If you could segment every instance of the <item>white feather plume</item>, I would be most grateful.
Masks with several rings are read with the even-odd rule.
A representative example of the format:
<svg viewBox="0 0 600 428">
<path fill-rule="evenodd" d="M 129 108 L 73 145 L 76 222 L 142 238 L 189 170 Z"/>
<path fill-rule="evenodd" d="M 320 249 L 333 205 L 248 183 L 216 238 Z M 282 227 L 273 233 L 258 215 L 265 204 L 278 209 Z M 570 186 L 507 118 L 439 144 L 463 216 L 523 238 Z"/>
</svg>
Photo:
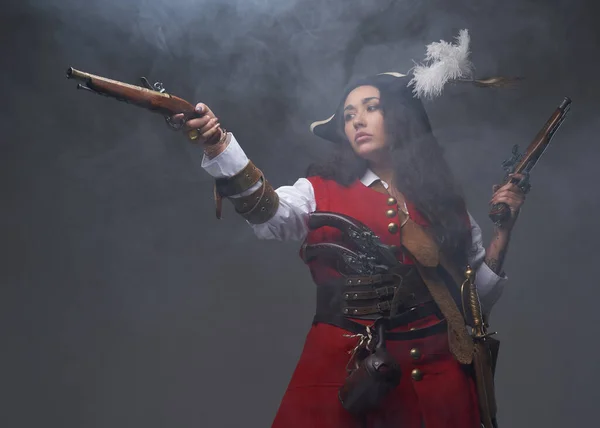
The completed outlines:
<svg viewBox="0 0 600 428">
<path fill-rule="evenodd" d="M 473 66 L 469 58 L 470 53 L 469 48 L 470 38 L 467 28 L 460 31 L 455 44 L 449 43 L 442 40 L 439 42 L 434 42 L 428 45 L 425 60 L 427 64 L 416 65 L 413 69 L 413 77 L 407 85 L 414 86 L 413 91 L 414 95 L 419 98 L 432 98 L 441 94 L 444 86 L 448 81 L 459 79 L 472 78 Z"/>
</svg>

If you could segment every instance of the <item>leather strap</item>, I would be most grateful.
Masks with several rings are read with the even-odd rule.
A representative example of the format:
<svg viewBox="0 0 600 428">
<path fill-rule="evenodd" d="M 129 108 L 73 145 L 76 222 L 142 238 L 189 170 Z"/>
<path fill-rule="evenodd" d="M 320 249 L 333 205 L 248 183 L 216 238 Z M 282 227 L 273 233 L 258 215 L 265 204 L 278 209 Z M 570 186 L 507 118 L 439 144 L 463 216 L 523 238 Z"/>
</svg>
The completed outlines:
<svg viewBox="0 0 600 428">
<path fill-rule="evenodd" d="M 319 285 L 328 286 L 349 286 L 347 287 L 370 285 L 377 285 L 394 281 L 397 277 L 396 275 L 386 274 L 376 274 L 372 275 L 367 275 L 363 276 L 359 275 L 351 275 L 337 278 L 333 278 Z"/>
<path fill-rule="evenodd" d="M 444 318 L 436 303 L 432 301 L 426 303 L 409 309 L 394 316 L 389 319 L 388 329 L 391 330 L 414 321 L 422 319 L 435 314 L 441 321 Z"/>
<path fill-rule="evenodd" d="M 230 197 L 229 199 L 238 213 L 242 213 L 250 211 L 253 207 L 257 205 L 264 194 L 265 190 L 261 184 L 261 187 L 252 193 L 248 195 L 239 197 L 232 198 Z"/>
<path fill-rule="evenodd" d="M 216 216 L 219 221 L 222 217 L 222 198 L 220 194 L 218 192 L 216 182 L 213 189 L 214 198 L 215 202 Z"/>
<path fill-rule="evenodd" d="M 250 196 L 260 192 L 260 196 L 255 196 L 253 200 L 258 199 L 256 203 L 246 210 L 240 210 L 236 209 L 236 212 L 246 219 L 250 224 L 261 224 L 266 222 L 272 218 L 277 210 L 279 205 L 279 197 L 269 182 L 263 177 L 262 186 Z M 238 198 L 229 198 L 233 201 Z"/>
<path fill-rule="evenodd" d="M 388 329 L 391 330 L 414 321 L 433 315 L 441 316 L 439 310 L 434 302 L 430 303 L 410 309 L 390 319 Z M 325 313 L 321 314 L 317 313 L 313 319 L 313 324 L 323 323 L 335 326 L 356 334 L 364 334 L 366 330 L 366 326 L 341 315 L 329 313 Z M 446 323 L 443 319 L 441 322 L 430 327 L 403 332 L 386 333 L 386 339 L 393 340 L 411 340 L 425 337 L 442 332 L 447 330 Z"/>
<path fill-rule="evenodd" d="M 437 304 L 448 323 L 448 339 L 451 352 L 461 364 L 469 364 L 473 361 L 474 343 L 467 330 L 465 319 L 447 285 L 437 271 L 442 257 L 439 247 L 431 235 L 421 226 L 408 217 L 405 221 L 401 234 L 401 244 L 407 255 L 412 258 L 433 299 Z M 390 187 L 390 194 L 396 198 L 397 193 L 394 188 Z M 456 274 L 452 276 L 456 280 Z M 457 281 L 460 285 L 463 281 Z"/>
<path fill-rule="evenodd" d="M 441 321 L 431 326 L 426 327 L 419 329 L 402 332 L 388 332 L 385 336 L 387 340 L 413 340 L 422 338 L 446 332 L 448 327 L 446 319 Z"/>
<path fill-rule="evenodd" d="M 215 179 L 215 182 L 213 191 L 215 203 L 216 216 L 218 220 L 222 218 L 222 197 L 228 197 L 242 193 L 250 188 L 262 178 L 264 178 L 262 173 L 250 160 L 247 165 L 242 170 L 232 177 Z"/>
<path fill-rule="evenodd" d="M 418 272 L 414 266 L 407 266 L 394 274 L 380 274 L 369 276 L 354 275 L 346 277 L 331 278 L 318 281 L 317 294 L 317 313 L 331 312 L 356 318 L 369 319 L 379 316 L 393 317 L 410 308 L 432 301 L 432 297 Z"/>
<path fill-rule="evenodd" d="M 216 179 L 215 183 L 217 192 L 219 193 L 221 197 L 228 197 L 239 194 L 247 190 L 260 181 L 263 176 L 262 172 L 250 161 L 242 170 L 232 177 L 222 178 Z"/>
<path fill-rule="evenodd" d="M 408 248 L 404 247 L 405 251 L 413 260 L 432 297 L 437 304 L 448 323 L 448 338 L 450 351 L 459 362 L 463 364 L 470 364 L 473 358 L 474 348 L 473 341 L 467 330 L 465 319 L 450 291 L 446 283 L 438 271 L 438 266 L 425 266 L 412 254 Z M 409 219 L 409 223 L 413 223 L 412 227 L 408 229 L 409 234 L 421 227 L 413 221 Z M 407 233 L 403 228 L 403 235 Z"/>
<path fill-rule="evenodd" d="M 344 299 L 347 301 L 352 301 L 369 300 L 382 298 L 387 297 L 393 297 L 395 292 L 396 288 L 395 286 L 384 286 L 386 287 L 381 287 L 370 290 L 366 290 L 360 291 L 361 290 L 348 291 L 344 293 Z"/>
<path fill-rule="evenodd" d="M 376 304 L 371 306 L 357 307 L 348 306 L 343 308 L 343 314 L 350 316 L 358 316 L 374 314 L 383 314 L 390 311 L 392 306 L 390 301 L 381 301 Z"/>
<path fill-rule="evenodd" d="M 439 247 L 430 234 L 421 226 L 409 217 L 404 220 L 404 225 L 401 231 L 401 242 L 404 247 L 409 250 L 413 257 L 419 261 L 423 266 L 432 267 L 439 265 Z"/>
<path fill-rule="evenodd" d="M 405 287 L 401 285 L 396 288 L 392 286 L 377 289 L 382 295 L 382 297 L 393 297 L 393 300 L 385 300 L 366 306 L 343 306 L 343 314 L 351 316 L 360 316 L 372 314 L 383 314 L 389 311 L 391 316 L 398 312 L 432 301 L 433 299 L 426 286 L 422 284 L 421 287 Z M 344 293 L 344 301 L 350 304 L 353 302 L 360 303 L 360 299 L 352 297 L 361 292 Z M 374 293 L 377 291 L 365 291 L 362 293 Z M 388 293 L 384 295 L 381 290 L 384 290 Z M 377 299 L 377 296 L 370 299 Z"/>
<path fill-rule="evenodd" d="M 250 224 L 260 224 L 264 223 L 273 217 L 279 205 L 279 197 L 271 185 L 265 178 L 262 172 L 250 160 L 247 165 L 237 174 L 231 177 L 216 179 L 214 189 L 214 195 L 216 207 L 216 215 L 219 220 L 222 214 L 222 198 L 227 197 L 233 204 L 236 212 L 246 219 Z M 234 198 L 232 196 L 238 195 L 248 190 L 261 181 L 260 187 L 250 194 Z"/>
<path fill-rule="evenodd" d="M 437 273 L 445 283 L 456 305 L 460 311 L 467 326 L 473 326 L 472 319 L 469 308 L 469 299 L 470 297 L 468 287 L 463 287 L 464 283 L 464 278 L 462 283 L 458 282 L 461 278 L 453 275 L 446 269 L 446 265 L 442 264 L 437 266 Z M 443 257 L 440 253 L 441 259 Z"/>
<path fill-rule="evenodd" d="M 474 347 L 473 341 L 468 333 L 464 316 L 449 290 L 448 285 L 438 273 L 437 269 L 442 257 L 439 247 L 431 235 L 421 226 L 408 217 L 401 233 L 401 241 L 403 249 L 413 260 L 432 297 L 448 322 L 448 330 L 450 351 L 461 364 L 468 364 L 472 362 Z M 456 280 L 456 270 L 452 269 L 455 273 L 452 278 Z M 396 192 L 391 189 L 392 197 Z M 445 263 L 448 268 L 450 265 Z"/>
<path fill-rule="evenodd" d="M 425 267 L 415 260 L 415 264 L 421 275 L 430 293 L 448 322 L 448 333 L 449 347 L 451 352 L 460 363 L 465 364 L 470 364 L 473 358 L 474 346 L 472 338 L 469 336 L 463 316 L 452 297 L 447 286 L 438 273 L 436 268 L 429 267 Z"/>
</svg>

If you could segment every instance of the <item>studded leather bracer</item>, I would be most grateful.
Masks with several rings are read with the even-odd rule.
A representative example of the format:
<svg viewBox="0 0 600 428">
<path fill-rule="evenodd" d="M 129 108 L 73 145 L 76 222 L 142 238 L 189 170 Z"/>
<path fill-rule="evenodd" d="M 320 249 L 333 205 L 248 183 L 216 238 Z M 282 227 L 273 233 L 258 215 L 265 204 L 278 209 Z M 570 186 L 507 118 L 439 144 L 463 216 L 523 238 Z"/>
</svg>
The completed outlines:
<svg viewBox="0 0 600 428">
<path fill-rule="evenodd" d="M 234 176 L 226 178 L 220 178 L 215 181 L 215 192 L 216 212 L 217 218 L 221 219 L 221 201 L 223 197 L 228 198 L 232 203 L 237 213 L 253 224 L 259 224 L 264 223 L 273 217 L 279 205 L 279 197 L 271 185 L 265 178 L 263 173 L 250 161 L 240 172 Z M 260 187 L 249 194 L 239 197 L 232 197 L 247 191 L 258 183 L 260 183 Z"/>
</svg>

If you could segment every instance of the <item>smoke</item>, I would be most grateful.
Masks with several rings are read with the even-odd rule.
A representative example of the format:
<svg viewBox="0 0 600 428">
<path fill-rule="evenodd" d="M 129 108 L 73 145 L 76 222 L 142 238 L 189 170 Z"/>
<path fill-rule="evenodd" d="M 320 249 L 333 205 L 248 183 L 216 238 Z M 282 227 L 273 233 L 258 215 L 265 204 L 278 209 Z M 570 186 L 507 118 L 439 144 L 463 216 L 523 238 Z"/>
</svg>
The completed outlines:
<svg viewBox="0 0 600 428">
<path fill-rule="evenodd" d="M 427 43 L 454 38 L 461 28 L 469 29 L 476 76 L 507 75 L 525 78 L 515 89 L 486 89 L 451 84 L 440 98 L 425 103 L 436 135 L 466 192 L 471 211 L 488 236 L 487 209 L 491 186 L 504 175 L 499 165 L 516 142 L 524 149 L 565 95 L 573 98 L 573 109 L 532 176 L 532 187 L 511 244 L 506 267 L 511 283 L 494 314 L 494 326 L 504 338 L 498 384 L 503 424 L 521 428 L 536 413 L 536 425 L 551 427 L 569 426 L 571 414 L 578 412 L 581 421 L 595 421 L 593 394 L 584 394 L 588 373 L 597 373 L 593 348 L 582 349 L 581 375 L 553 376 L 571 358 L 572 346 L 563 346 L 562 338 L 575 336 L 571 343 L 588 343 L 581 325 L 594 325 L 595 287 L 585 287 L 594 276 L 597 201 L 592 184 L 597 182 L 598 86 L 599 61 L 593 54 L 600 40 L 593 11 L 582 2 L 517 0 L 500 1 L 310 0 L 28 0 L 3 8 L 0 80 L 6 98 L 0 123 L 4 132 L 0 146 L 2 252 L 3 312 L 6 326 L 21 326 L 22 332 L 7 336 L 8 384 L 14 391 L 6 412 L 21 425 L 89 426 L 269 426 L 296 361 L 314 308 L 314 289 L 305 267 L 297 259 L 297 244 L 260 242 L 225 201 L 223 221 L 215 221 L 212 182 L 200 168 L 201 150 L 167 128 L 162 118 L 125 104 L 79 91 L 63 75 L 68 66 L 135 84 L 140 76 L 162 81 L 169 92 L 191 101 L 208 103 L 274 185 L 293 183 L 311 160 L 321 159 L 328 145 L 310 134 L 309 123 L 331 116 L 343 86 L 354 76 L 389 71 L 405 72 L 424 58 Z M 543 357 L 547 367 L 523 363 L 522 350 L 532 350 L 531 330 L 551 353 Z M 563 390 L 580 390 L 581 394 L 559 396 Z M 530 382 L 517 392 L 514 384 Z M 581 235 L 591 243 L 578 244 Z M 271 375 L 263 375 L 266 361 Z"/>
<path fill-rule="evenodd" d="M 301 119 L 305 130 L 307 125 L 306 113 L 322 103 L 322 95 L 332 98 L 334 91 L 343 84 L 343 71 L 333 62 L 346 47 L 362 16 L 376 12 L 384 2 L 364 2 L 353 0 L 345 3 L 335 2 L 326 5 L 315 0 L 255 0 L 199 1 L 177 0 L 169 2 L 149 1 L 124 2 L 114 1 L 50 1 L 29 2 L 38 12 L 52 17 L 58 25 L 47 36 L 64 50 L 73 66 L 131 82 L 136 71 L 153 79 L 162 79 L 168 91 L 216 106 L 234 103 L 244 110 L 244 120 L 260 123 L 269 118 L 269 132 L 283 132 Z M 259 137 L 264 138 L 262 132 L 266 126 L 256 127 Z M 323 63 L 329 63 L 324 74 Z"/>
<path fill-rule="evenodd" d="M 305 131 L 310 122 L 329 116 L 336 103 L 339 91 L 352 76 L 391 70 L 405 72 L 424 57 L 425 44 L 441 39 L 451 40 L 460 28 L 468 28 L 473 38 L 473 58 L 478 75 L 503 74 L 519 74 L 538 84 L 565 71 L 566 64 L 553 54 L 558 51 L 565 52 L 570 40 L 558 31 L 557 19 L 567 20 L 577 16 L 576 8 L 565 8 L 561 15 L 551 8 L 539 9 L 534 1 L 484 6 L 469 6 L 469 2 L 457 2 L 451 6 L 442 1 L 425 2 L 386 0 L 367 2 L 357 0 L 324 3 L 314 0 L 218 0 L 160 2 L 152 0 L 130 2 L 108 1 L 42 0 L 28 2 L 43 13 L 52 15 L 61 25 L 49 36 L 70 51 L 73 64 L 108 71 L 113 77 L 131 81 L 136 72 L 163 80 L 168 90 L 188 98 L 217 106 L 226 105 L 225 115 L 236 108 L 243 109 L 245 120 L 260 123 L 268 116 L 270 132 Z M 530 74 L 535 62 L 541 58 L 552 61 L 546 66 L 552 73 Z M 526 38 L 536 49 L 514 50 L 517 40 Z M 468 89 L 456 91 L 469 103 L 475 91 Z M 257 138 L 266 138 L 266 126 L 256 126 Z M 489 30 L 490 15 L 503 26 Z M 106 58 L 120 58 L 116 62 Z"/>
</svg>

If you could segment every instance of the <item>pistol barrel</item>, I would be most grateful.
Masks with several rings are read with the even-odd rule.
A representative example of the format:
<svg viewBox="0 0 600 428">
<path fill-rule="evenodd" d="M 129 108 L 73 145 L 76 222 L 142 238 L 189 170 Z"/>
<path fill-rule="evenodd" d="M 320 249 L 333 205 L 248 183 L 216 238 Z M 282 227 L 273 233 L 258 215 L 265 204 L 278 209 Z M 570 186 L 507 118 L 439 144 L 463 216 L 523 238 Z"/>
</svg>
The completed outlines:
<svg viewBox="0 0 600 428">
<path fill-rule="evenodd" d="M 69 67 L 66 72 L 66 77 L 69 79 L 73 78 L 79 80 L 86 81 L 93 76 L 89 75 L 91 74 L 72 68 L 74 67 Z"/>
<path fill-rule="evenodd" d="M 565 108 L 571 104 L 571 99 L 568 97 L 564 97 L 564 99 L 560 105 L 559 108 L 560 110 L 564 110 Z"/>
</svg>

